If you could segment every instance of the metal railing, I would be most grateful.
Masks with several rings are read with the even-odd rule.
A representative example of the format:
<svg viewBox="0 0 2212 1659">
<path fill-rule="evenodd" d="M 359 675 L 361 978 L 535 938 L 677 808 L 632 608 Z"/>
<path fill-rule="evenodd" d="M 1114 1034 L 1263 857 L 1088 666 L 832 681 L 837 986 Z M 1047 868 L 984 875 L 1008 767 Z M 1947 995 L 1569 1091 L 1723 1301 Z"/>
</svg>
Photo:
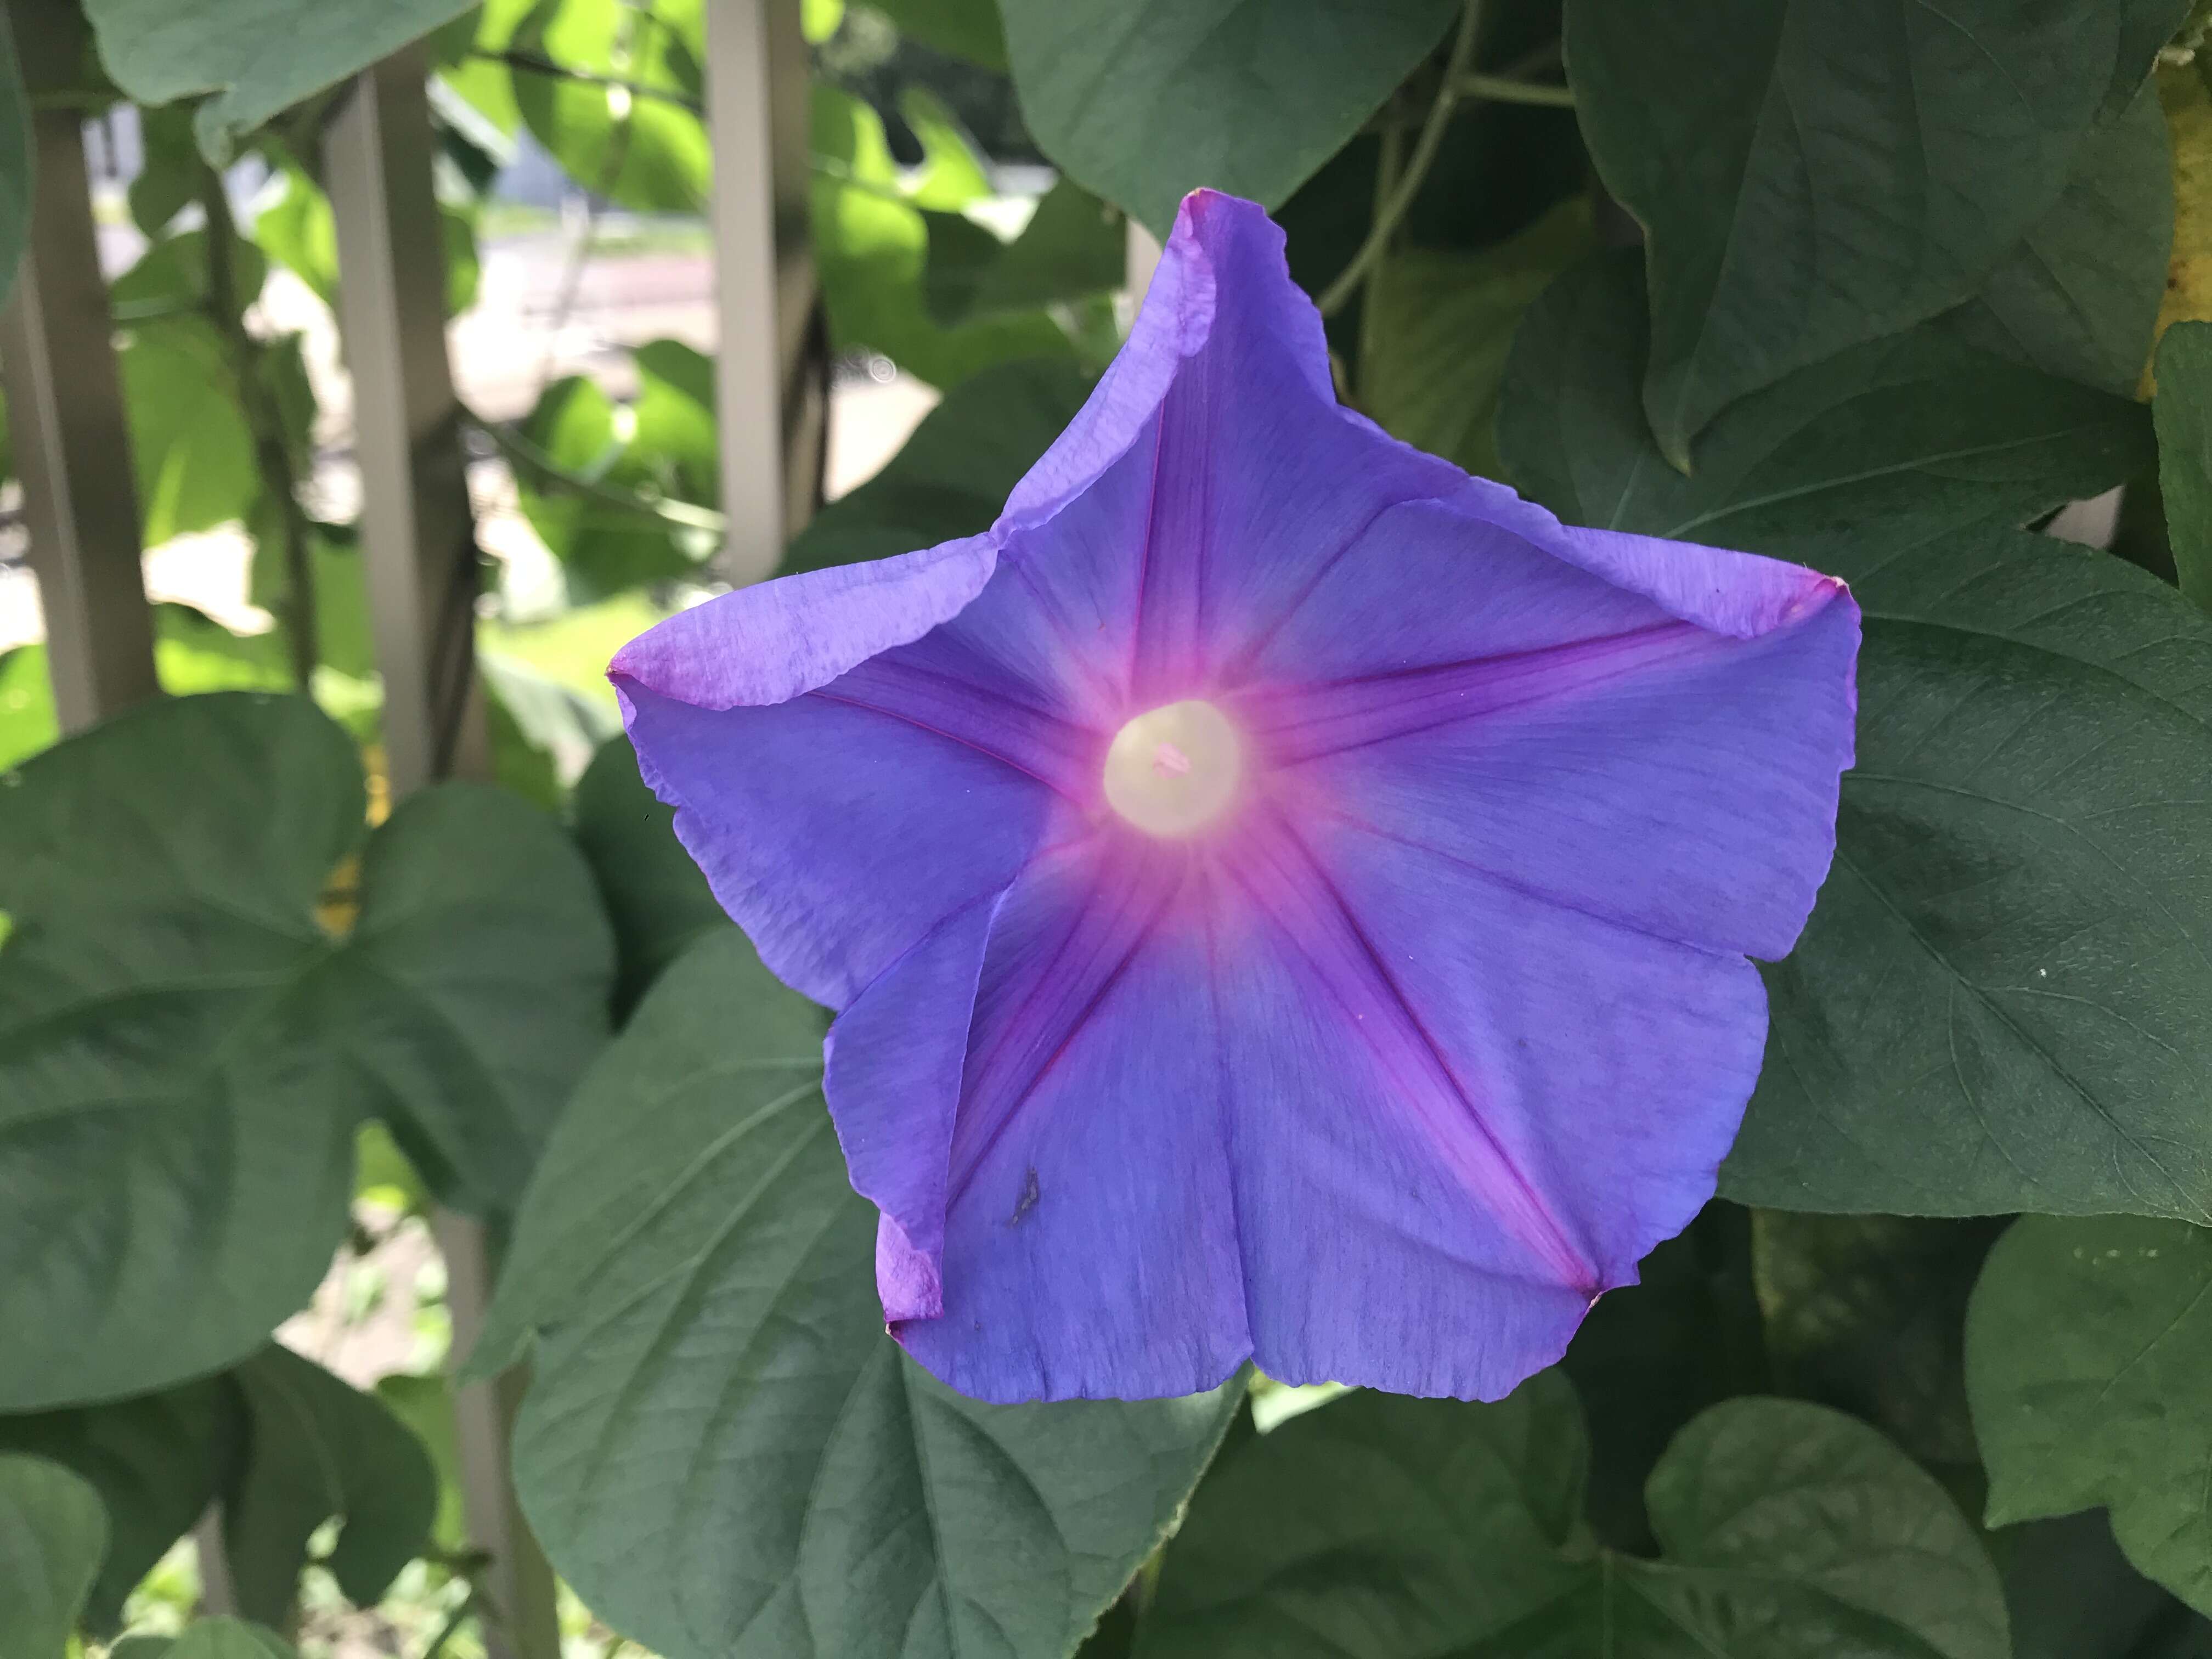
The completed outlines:
<svg viewBox="0 0 2212 1659">
<path fill-rule="evenodd" d="M 461 412 L 447 353 L 424 58 L 413 47 L 362 71 L 345 91 L 325 130 L 324 164 L 343 270 L 339 324 L 351 376 L 362 495 L 362 541 L 383 696 L 383 737 L 393 796 L 445 777 L 489 775 L 489 746 L 473 640 L 479 558 L 465 474 Z M 130 442 L 95 238 L 79 112 L 58 107 L 40 112 L 32 245 L 0 323 L 0 359 L 60 727 L 70 732 L 159 693 Z M 807 234 L 806 58 L 796 0 L 708 0 L 707 76 L 713 150 L 720 472 L 728 533 L 720 568 L 735 580 L 767 575 L 816 501 L 827 421 L 823 336 Z M 507 1452 L 520 1376 L 456 1389 L 460 1474 L 472 1546 L 489 1562 L 481 1589 L 496 1613 L 484 1632 L 491 1659 L 559 1659 L 551 1573 L 514 1504 Z M 441 1212 L 434 1227 L 447 1264 L 457 1360 L 480 1329 L 496 1265 L 486 1228 L 472 1218 Z M 209 1600 L 221 1603 L 220 1517 L 200 1528 Z"/>
</svg>

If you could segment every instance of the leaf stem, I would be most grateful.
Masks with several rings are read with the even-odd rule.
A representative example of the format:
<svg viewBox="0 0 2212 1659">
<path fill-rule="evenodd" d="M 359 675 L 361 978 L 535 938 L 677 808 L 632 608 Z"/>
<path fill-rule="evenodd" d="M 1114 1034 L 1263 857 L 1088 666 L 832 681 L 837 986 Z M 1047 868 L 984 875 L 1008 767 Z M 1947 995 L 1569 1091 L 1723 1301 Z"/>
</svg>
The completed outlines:
<svg viewBox="0 0 2212 1659">
<path fill-rule="evenodd" d="M 720 511 L 683 501 L 650 497 L 570 471 L 513 427 L 479 421 L 472 422 L 517 467 L 545 487 L 595 499 L 676 527 L 702 532 L 718 537 L 726 535 L 727 518 Z"/>
<path fill-rule="evenodd" d="M 1528 82 L 1498 75 L 1469 74 L 1461 77 L 1458 88 L 1465 97 L 1502 102 L 1552 107 L 1573 108 L 1577 100 L 1570 86 Z"/>
<path fill-rule="evenodd" d="M 1364 394 L 1371 386 L 1372 365 L 1380 333 L 1381 287 L 1385 262 L 1377 259 L 1371 267 L 1365 280 L 1358 337 L 1358 404 L 1364 408 Z M 1400 184 L 1403 173 L 1405 142 L 1403 129 L 1390 128 L 1380 134 L 1375 197 L 1377 203 L 1389 199 Z"/>
<path fill-rule="evenodd" d="M 424 1650 L 422 1659 L 435 1659 L 466 1620 L 478 1611 L 479 1590 L 471 1580 L 470 1588 L 462 1601 L 455 1607 Z"/>
<path fill-rule="evenodd" d="M 208 314 L 228 348 L 263 494 L 276 516 L 288 585 L 283 613 L 295 680 L 302 693 L 310 693 L 319 653 L 316 600 L 307 516 L 301 503 L 282 413 L 263 374 L 264 346 L 243 320 L 246 301 L 239 295 L 231 252 L 239 239 L 222 173 L 203 164 L 200 195 L 205 222 Z"/>
<path fill-rule="evenodd" d="M 501 64 L 511 70 L 624 91 L 637 98 L 655 100 L 704 117 L 703 101 L 680 92 L 638 82 L 569 68 L 548 57 L 514 49 L 495 50 L 473 47 L 468 54 L 474 58 Z"/>
<path fill-rule="evenodd" d="M 1396 191 L 1386 199 L 1379 199 L 1367 240 L 1317 301 L 1323 316 L 1339 312 L 1364 283 L 1370 268 L 1379 261 L 1423 185 L 1457 106 L 1480 30 L 1483 0 L 1467 0 L 1438 89 Z"/>
</svg>

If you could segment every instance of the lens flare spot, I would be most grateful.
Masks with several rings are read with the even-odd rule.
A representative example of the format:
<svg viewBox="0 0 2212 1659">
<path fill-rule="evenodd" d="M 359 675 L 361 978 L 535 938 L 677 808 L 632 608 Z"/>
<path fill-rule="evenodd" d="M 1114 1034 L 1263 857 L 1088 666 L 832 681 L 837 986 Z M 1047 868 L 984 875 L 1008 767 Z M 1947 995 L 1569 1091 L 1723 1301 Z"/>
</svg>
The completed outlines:
<svg viewBox="0 0 2212 1659">
<path fill-rule="evenodd" d="M 1219 818 L 1236 798 L 1243 771 L 1242 744 L 1234 726 L 1217 707 L 1200 700 L 1187 700 L 1157 708 L 1128 721 L 1114 738 L 1104 761 L 1103 786 L 1107 801 L 1121 817 L 1147 834 L 1168 839 L 1189 836 Z"/>
</svg>

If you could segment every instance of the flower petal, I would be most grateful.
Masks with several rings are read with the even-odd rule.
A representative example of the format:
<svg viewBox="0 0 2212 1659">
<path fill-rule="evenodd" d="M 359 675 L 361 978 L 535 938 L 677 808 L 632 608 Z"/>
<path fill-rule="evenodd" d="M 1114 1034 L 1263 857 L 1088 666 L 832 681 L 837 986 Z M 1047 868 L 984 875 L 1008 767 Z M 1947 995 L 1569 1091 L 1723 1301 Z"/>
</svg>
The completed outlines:
<svg viewBox="0 0 2212 1659">
<path fill-rule="evenodd" d="M 1078 415 L 1012 491 L 998 522 L 1001 529 L 1035 526 L 1055 514 L 1131 447 L 1153 416 L 1184 360 L 1203 346 L 1212 327 L 1218 292 L 1212 264 L 1199 246 L 1192 198 L 1184 202 L 1129 335 Z"/>
<path fill-rule="evenodd" d="M 1212 1386 L 1249 1353 L 1285 1381 L 1343 1380 L 1410 1393 L 1496 1398 L 1559 1356 L 1595 1295 L 1634 1279 L 1637 1261 L 1707 1199 L 1759 1066 L 1764 994 L 1750 964 L 1549 906 L 1384 840 L 1336 825 L 1317 848 L 1279 824 L 1231 855 L 1132 854 L 1103 839 L 1041 863 L 1006 896 L 985 955 L 953 1127 L 945 1139 L 941 1067 L 930 1103 L 907 1094 L 908 1123 L 948 1168 L 939 1316 L 895 1317 L 894 1332 L 927 1367 L 961 1391 L 988 1400 L 1167 1395 Z M 895 1253 L 878 1256 L 888 1297 L 913 1270 Z"/>
<path fill-rule="evenodd" d="M 889 559 L 802 573 L 725 594 L 672 617 L 625 645 L 609 665 L 618 695 L 633 684 L 700 708 L 716 709 L 773 705 L 826 684 L 873 654 L 918 638 L 960 611 L 982 590 L 997 563 L 998 542 L 988 536 L 958 540 Z"/>
<path fill-rule="evenodd" d="M 1006 560 L 1038 592 L 1042 609 L 1073 620 L 1056 632 L 1076 643 L 1090 683 L 1107 685 L 1123 715 L 1172 701 L 1213 678 L 1389 506 L 1462 487 L 1459 470 L 1401 444 L 1335 401 L 1319 313 L 1287 274 L 1281 233 L 1255 204 L 1201 191 L 1186 199 L 1162 265 L 1131 341 L 1064 444 L 1100 470 L 1080 514 L 1062 513 L 1039 535 L 1037 501 L 1063 505 L 1061 445 L 1018 490 L 1004 520 Z M 1152 404 L 1116 392 L 1110 421 L 1100 410 L 1123 365 Z"/>
<path fill-rule="evenodd" d="M 825 1047 L 825 1092 L 854 1188 L 880 1208 L 877 1277 L 887 1320 L 933 1316 L 942 1311 L 940 1272 L 950 1151 L 978 977 L 1000 896 L 991 894 L 956 910 L 867 988 L 835 1023 Z"/>
<path fill-rule="evenodd" d="M 1582 532 L 1575 558 L 1441 501 L 1388 513 L 1267 647 L 1262 668 L 1304 683 L 1250 696 L 1238 706 L 1263 743 L 1292 773 L 1313 808 L 1433 852 L 1559 904 L 1711 949 L 1778 958 L 1794 945 L 1832 856 L 1839 775 L 1851 761 L 1858 611 L 1840 582 L 1751 556 Z"/>
<path fill-rule="evenodd" d="M 1062 813 L 1070 778 L 1093 771 L 1079 736 L 1037 703 L 1038 692 L 975 648 L 956 619 L 995 561 L 987 542 L 960 544 L 853 570 L 890 572 L 883 580 L 814 583 L 814 573 L 741 591 L 686 612 L 625 648 L 611 671 L 647 783 L 677 809 L 676 829 L 726 911 L 744 928 L 771 971 L 813 1000 L 842 1008 L 950 912 L 1011 882 Z"/>
<path fill-rule="evenodd" d="M 1109 840 L 1042 860 L 1008 895 L 997 920 L 979 987 L 956 1129 L 949 1143 L 950 1206 L 945 1226 L 942 1317 L 895 1322 L 892 1331 L 930 1370 L 967 1395 L 991 1401 L 1182 1395 L 1218 1384 L 1249 1353 L 1221 1103 L 1224 1081 L 1202 933 L 1188 925 L 1182 861 L 1128 858 Z"/>
<path fill-rule="evenodd" d="M 1638 1261 L 1709 1200 L 1759 1068 L 1765 1030 L 1765 993 L 1755 969 L 1741 957 L 1683 945 L 1551 904 L 1401 843 L 1342 824 L 1288 830 L 1267 862 L 1266 905 L 1307 959 L 1306 978 L 1340 1012 L 1340 1028 L 1374 1060 L 1367 1121 L 1414 1117 L 1445 1168 L 1465 1174 L 1463 1190 L 1542 1262 L 1536 1279 L 1587 1303 L 1601 1291 L 1635 1281 Z M 1393 1280 L 1343 1262 L 1388 1236 L 1390 1217 L 1379 1210 L 1325 1233 L 1299 1202 L 1358 1150 L 1325 1145 L 1322 1114 L 1344 1107 L 1315 1100 L 1310 1121 L 1278 1111 L 1273 1133 L 1240 1166 L 1248 1258 L 1273 1275 L 1252 1291 L 1258 1363 L 1286 1381 L 1348 1375 L 1401 1392 L 1496 1395 L 1557 1356 L 1577 1319 L 1524 1322 L 1519 1351 L 1505 1352 L 1455 1305 L 1445 1284 L 1404 1270 Z M 1526 1206 L 1501 1205 L 1492 1193 L 1488 1165 L 1468 1152 L 1487 1152 L 1522 1186 Z M 1263 1047 L 1229 1060 L 1264 1100 Z"/>
</svg>

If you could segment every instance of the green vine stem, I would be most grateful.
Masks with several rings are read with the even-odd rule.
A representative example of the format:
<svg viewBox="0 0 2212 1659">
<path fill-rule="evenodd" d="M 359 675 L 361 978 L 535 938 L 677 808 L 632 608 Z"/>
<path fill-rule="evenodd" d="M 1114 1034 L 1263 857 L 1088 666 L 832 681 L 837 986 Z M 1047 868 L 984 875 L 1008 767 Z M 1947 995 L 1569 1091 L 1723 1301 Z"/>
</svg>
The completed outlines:
<svg viewBox="0 0 2212 1659">
<path fill-rule="evenodd" d="M 1365 279 L 1364 297 L 1358 327 L 1358 360 L 1361 390 L 1365 391 L 1379 336 L 1382 308 L 1380 289 L 1384 262 L 1378 259 L 1371 266 Z M 1379 203 L 1389 200 L 1400 185 L 1404 169 L 1405 139 L 1403 128 L 1386 129 L 1379 137 L 1375 200 Z"/>
<path fill-rule="evenodd" d="M 727 516 L 714 509 L 662 497 L 651 497 L 570 471 L 513 427 L 477 420 L 471 424 L 500 450 L 520 476 L 526 476 L 538 487 L 597 500 L 674 527 L 701 532 L 720 538 L 727 533 Z"/>
<path fill-rule="evenodd" d="M 1467 98 L 1550 107 L 1571 108 L 1576 105 L 1575 94 L 1567 85 L 1529 82 L 1500 75 L 1468 74 L 1459 79 L 1459 91 Z"/>
<path fill-rule="evenodd" d="M 703 101 L 672 89 L 630 80 L 571 69 L 545 57 L 516 49 L 494 50 L 473 47 L 467 55 L 480 60 L 502 64 L 513 70 L 625 91 L 635 98 L 653 100 L 681 108 L 704 118 Z"/>
<path fill-rule="evenodd" d="M 1462 94 L 1462 85 L 1472 61 L 1481 19 L 1482 0 L 1466 0 L 1441 83 L 1395 192 L 1378 200 L 1368 238 L 1317 301 L 1322 315 L 1330 317 L 1342 309 L 1382 256 L 1425 179 Z"/>
<path fill-rule="evenodd" d="M 295 678 L 301 691 L 309 692 L 319 654 L 309 522 L 301 505 L 281 411 L 262 372 L 266 347 L 245 324 L 231 254 L 238 235 L 221 173 L 203 166 L 200 194 L 205 221 L 208 314 L 229 352 L 263 491 L 277 518 L 288 586 L 283 611 Z"/>
</svg>

